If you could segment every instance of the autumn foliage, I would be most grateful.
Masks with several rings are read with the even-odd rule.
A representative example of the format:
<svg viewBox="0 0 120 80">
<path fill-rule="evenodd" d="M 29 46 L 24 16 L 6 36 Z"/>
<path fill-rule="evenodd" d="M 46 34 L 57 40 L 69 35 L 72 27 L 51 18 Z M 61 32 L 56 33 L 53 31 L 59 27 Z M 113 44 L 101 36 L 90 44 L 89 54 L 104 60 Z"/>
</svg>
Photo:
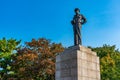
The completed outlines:
<svg viewBox="0 0 120 80">
<path fill-rule="evenodd" d="M 14 59 L 12 64 L 13 68 L 12 66 L 13 72 L 14 70 L 17 77 L 18 78 L 22 78 L 26 80 L 34 79 L 35 80 L 54 80 L 55 70 L 55 58 L 56 54 L 62 52 L 64 49 L 61 44 L 50 43 L 50 41 L 46 39 L 42 38 L 41 38 L 37 40 L 33 38 L 31 42 L 26 42 L 25 44 L 27 45 L 23 48 L 19 49 L 17 53 L 13 58 Z"/>
<path fill-rule="evenodd" d="M 64 50 L 63 46 L 60 44 L 55 43 L 51 43 L 50 40 L 44 39 L 46 38 L 42 38 L 35 40 L 37 39 L 33 39 L 29 42 L 26 42 L 24 45 L 24 47 L 19 44 L 20 42 L 15 39 L 11 39 L 7 40 L 4 38 L 1 40 L 0 41 L 0 80 L 55 80 L 55 59 L 56 55 Z M 117 49 L 116 49 L 115 45 L 112 46 L 108 45 L 104 45 L 101 47 L 95 47 L 97 48 L 88 47 L 90 48 L 94 51 L 98 53 L 97 54 L 100 58 L 100 66 L 101 80 L 120 80 L 120 51 Z"/>
<path fill-rule="evenodd" d="M 107 45 L 103 45 L 103 47 L 100 47 L 92 48 L 93 51 L 97 52 L 97 54 L 100 58 L 100 66 L 101 80 L 120 80 L 120 53 L 118 49 L 117 50 L 114 44 L 113 46 Z"/>
</svg>

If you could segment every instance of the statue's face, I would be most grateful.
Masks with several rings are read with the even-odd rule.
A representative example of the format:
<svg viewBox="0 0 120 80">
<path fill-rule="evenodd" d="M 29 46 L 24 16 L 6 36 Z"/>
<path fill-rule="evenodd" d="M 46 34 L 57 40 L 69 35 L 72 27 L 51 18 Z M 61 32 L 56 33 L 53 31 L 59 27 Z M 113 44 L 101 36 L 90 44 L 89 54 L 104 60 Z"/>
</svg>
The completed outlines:
<svg viewBox="0 0 120 80">
<path fill-rule="evenodd" d="M 75 13 L 78 14 L 80 13 L 79 10 L 76 10 Z"/>
</svg>

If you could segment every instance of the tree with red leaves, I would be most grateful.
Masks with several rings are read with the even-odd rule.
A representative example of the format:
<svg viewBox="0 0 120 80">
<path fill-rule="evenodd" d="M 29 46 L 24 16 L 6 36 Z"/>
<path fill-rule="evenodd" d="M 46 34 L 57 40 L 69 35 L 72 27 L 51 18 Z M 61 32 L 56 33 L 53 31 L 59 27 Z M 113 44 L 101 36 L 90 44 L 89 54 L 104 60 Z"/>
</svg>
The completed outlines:
<svg viewBox="0 0 120 80">
<path fill-rule="evenodd" d="M 33 38 L 31 42 L 26 42 L 25 44 L 27 45 L 23 48 L 18 50 L 17 54 L 15 55 L 17 56 L 13 56 L 14 61 L 13 61 L 12 65 L 13 65 L 12 69 L 14 70 L 17 78 L 21 78 L 25 80 L 55 80 L 55 58 L 57 54 L 58 53 L 62 52 L 64 49 L 61 44 L 52 43 L 48 40 L 44 38 L 41 38 L 37 40 Z"/>
</svg>

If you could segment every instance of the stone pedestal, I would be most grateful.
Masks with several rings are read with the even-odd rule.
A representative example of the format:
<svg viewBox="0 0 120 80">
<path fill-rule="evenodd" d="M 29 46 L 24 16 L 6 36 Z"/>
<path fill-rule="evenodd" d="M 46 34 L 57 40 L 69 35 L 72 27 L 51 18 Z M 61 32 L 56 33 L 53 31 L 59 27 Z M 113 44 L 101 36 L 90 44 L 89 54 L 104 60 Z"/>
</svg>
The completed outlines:
<svg viewBox="0 0 120 80">
<path fill-rule="evenodd" d="M 99 57 L 97 57 L 96 53 L 92 51 L 91 50 L 91 49 L 78 45 L 78 46 L 69 47 L 69 48 L 64 51 L 64 52 L 59 54 L 56 58 L 56 68 L 55 79 L 58 80 L 100 80 L 100 70 Z"/>
</svg>

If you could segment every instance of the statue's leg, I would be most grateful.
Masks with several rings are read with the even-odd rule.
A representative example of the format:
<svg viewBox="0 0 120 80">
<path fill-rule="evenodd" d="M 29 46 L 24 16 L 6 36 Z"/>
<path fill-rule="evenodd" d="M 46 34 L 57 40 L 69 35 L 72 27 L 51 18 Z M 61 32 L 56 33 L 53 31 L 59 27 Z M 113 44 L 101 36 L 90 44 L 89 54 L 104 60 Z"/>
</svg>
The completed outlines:
<svg viewBox="0 0 120 80">
<path fill-rule="evenodd" d="M 76 34 L 76 45 L 80 44 L 79 43 L 79 37 L 77 33 Z"/>
<path fill-rule="evenodd" d="M 78 43 L 78 36 L 76 31 L 76 27 L 74 25 L 73 29 L 74 33 L 74 45 L 77 45 Z"/>
<path fill-rule="evenodd" d="M 78 36 L 76 32 L 74 32 L 74 45 L 77 45 L 78 43 Z"/>
<path fill-rule="evenodd" d="M 79 44 L 82 45 L 82 41 L 81 38 L 82 40 L 81 35 L 81 28 L 79 31 L 80 35 L 79 40 Z"/>
<path fill-rule="evenodd" d="M 81 30 L 79 25 L 77 32 L 78 30 L 78 44 L 82 45 L 81 34 Z"/>
</svg>

